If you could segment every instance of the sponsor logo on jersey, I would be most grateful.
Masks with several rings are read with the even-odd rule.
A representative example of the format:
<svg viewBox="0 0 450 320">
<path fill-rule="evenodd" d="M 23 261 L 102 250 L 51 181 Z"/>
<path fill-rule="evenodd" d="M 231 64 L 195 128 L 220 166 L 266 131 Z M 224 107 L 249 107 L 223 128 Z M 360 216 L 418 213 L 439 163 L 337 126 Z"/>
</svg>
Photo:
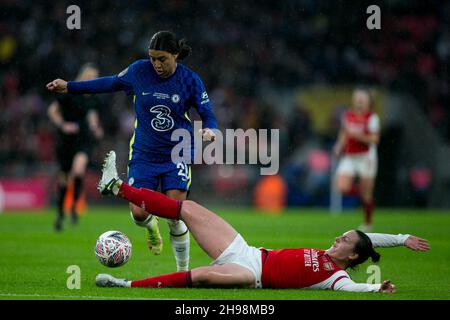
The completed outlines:
<svg viewBox="0 0 450 320">
<path fill-rule="evenodd" d="M 207 92 L 206 91 L 202 93 L 201 98 L 202 100 L 200 104 L 204 104 L 209 102 L 211 100 L 209 100 Z"/>
<path fill-rule="evenodd" d="M 153 94 L 153 98 L 154 97 L 158 99 L 169 99 L 170 97 L 170 95 L 163 93 L 156 92 Z"/>
<path fill-rule="evenodd" d="M 178 103 L 180 100 L 180 96 L 177 94 L 173 94 L 175 95 L 172 95 L 171 99 L 173 103 Z"/>
<path fill-rule="evenodd" d="M 311 252 L 311 256 L 313 272 L 318 272 L 319 270 L 318 254 L 317 250 L 312 249 Z"/>
<path fill-rule="evenodd" d="M 170 114 L 171 114 L 171 109 L 164 105 L 157 105 L 150 108 L 150 112 L 155 114 L 155 118 L 152 119 L 151 124 L 152 128 L 157 131 L 161 132 L 163 131 L 167 131 L 173 128 L 174 124 L 174 121 Z"/>
<path fill-rule="evenodd" d="M 310 267 L 312 263 L 311 258 L 311 253 L 309 249 L 305 249 L 304 252 L 304 259 L 305 267 Z"/>
<path fill-rule="evenodd" d="M 318 252 L 317 250 L 311 249 L 305 249 L 304 252 L 304 259 L 305 267 L 312 267 L 314 273 L 319 271 Z"/>
</svg>

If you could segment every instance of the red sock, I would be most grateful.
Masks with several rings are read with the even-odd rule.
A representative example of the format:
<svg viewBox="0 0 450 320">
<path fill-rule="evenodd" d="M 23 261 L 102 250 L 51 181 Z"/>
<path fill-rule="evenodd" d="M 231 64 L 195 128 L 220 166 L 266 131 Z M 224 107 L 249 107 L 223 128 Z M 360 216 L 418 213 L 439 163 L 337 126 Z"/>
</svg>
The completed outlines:
<svg viewBox="0 0 450 320">
<path fill-rule="evenodd" d="M 164 288 L 168 287 L 179 288 L 183 288 L 192 287 L 191 271 L 185 271 L 183 272 L 177 272 L 169 274 L 152 277 L 140 280 L 136 280 L 131 282 L 131 287 L 141 287 Z"/>
<path fill-rule="evenodd" d="M 373 201 L 368 202 L 364 202 L 363 200 L 363 207 L 365 215 L 365 224 L 370 225 L 372 224 L 372 220 L 373 208 L 374 206 Z"/>
<path fill-rule="evenodd" d="M 180 211 L 182 201 L 174 200 L 158 192 L 143 188 L 138 189 L 134 187 L 130 186 L 123 182 L 118 192 L 118 196 L 119 196 L 140 207 L 147 212 L 161 217 L 170 219 L 179 220 Z"/>
</svg>

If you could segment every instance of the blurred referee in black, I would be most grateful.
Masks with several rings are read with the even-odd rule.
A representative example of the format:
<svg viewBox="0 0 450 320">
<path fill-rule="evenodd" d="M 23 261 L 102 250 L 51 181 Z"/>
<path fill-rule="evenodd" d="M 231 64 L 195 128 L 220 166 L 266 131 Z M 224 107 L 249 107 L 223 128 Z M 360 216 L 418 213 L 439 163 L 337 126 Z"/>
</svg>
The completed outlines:
<svg viewBox="0 0 450 320">
<path fill-rule="evenodd" d="M 58 129 L 56 154 L 59 165 L 57 200 L 57 216 L 54 227 L 57 232 L 63 230 L 64 209 L 63 204 L 68 185 L 71 181 L 73 184 L 74 195 L 73 204 L 71 211 L 71 220 L 72 224 L 77 224 L 78 220 L 78 214 L 76 210 L 76 205 L 82 193 L 83 181 L 95 139 L 101 139 L 103 136 L 103 130 L 99 123 L 98 110 L 101 101 L 94 95 L 80 95 L 62 94 L 48 107 L 48 115 L 53 123 Z M 77 81 L 86 80 L 91 80 L 98 77 L 98 70 L 94 65 L 89 63 L 82 67 L 77 77 Z"/>
</svg>

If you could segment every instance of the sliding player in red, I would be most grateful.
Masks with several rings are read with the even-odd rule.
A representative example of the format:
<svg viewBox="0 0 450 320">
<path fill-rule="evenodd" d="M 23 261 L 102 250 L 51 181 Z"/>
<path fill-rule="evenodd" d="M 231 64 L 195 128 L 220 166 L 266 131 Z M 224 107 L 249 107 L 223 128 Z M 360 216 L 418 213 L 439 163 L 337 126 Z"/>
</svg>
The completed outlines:
<svg viewBox="0 0 450 320">
<path fill-rule="evenodd" d="M 373 193 L 377 171 L 377 153 L 376 146 L 379 141 L 379 118 L 373 111 L 373 99 L 368 89 L 362 88 L 358 88 L 353 91 L 352 103 L 352 107 L 343 114 L 342 125 L 333 153 L 337 156 L 343 155 L 339 162 L 336 174 L 336 179 L 337 189 L 344 194 L 351 192 L 356 177 L 359 177 L 359 192 L 364 212 L 364 223 L 357 228 L 367 233 L 372 231 L 372 219 L 374 207 Z"/>
<path fill-rule="evenodd" d="M 106 157 L 103 172 L 98 188 L 103 195 L 111 194 L 129 201 L 150 213 L 169 219 L 179 219 L 184 221 L 201 248 L 213 259 L 212 265 L 196 268 L 189 271 L 179 272 L 132 281 L 115 278 L 107 274 L 99 274 L 96 278 L 97 285 L 103 287 L 150 287 L 154 288 L 173 287 L 183 288 L 188 287 L 231 287 L 254 288 L 300 288 L 327 289 L 360 292 L 376 292 L 391 293 L 395 292 L 395 287 L 388 279 L 381 284 L 354 283 L 345 270 L 365 262 L 369 257 L 376 262 L 380 257 L 373 247 L 387 247 L 404 245 L 413 250 L 425 251 L 429 249 L 428 241 L 414 236 L 407 235 L 367 234 L 357 230 L 351 230 L 338 237 L 329 249 L 325 250 L 307 248 L 271 250 L 249 246 L 239 233 L 230 225 L 220 217 L 197 203 L 188 200 L 180 201 L 171 199 L 162 194 L 143 188 L 138 189 L 128 185 L 118 178 L 115 152 L 111 151 Z"/>
</svg>

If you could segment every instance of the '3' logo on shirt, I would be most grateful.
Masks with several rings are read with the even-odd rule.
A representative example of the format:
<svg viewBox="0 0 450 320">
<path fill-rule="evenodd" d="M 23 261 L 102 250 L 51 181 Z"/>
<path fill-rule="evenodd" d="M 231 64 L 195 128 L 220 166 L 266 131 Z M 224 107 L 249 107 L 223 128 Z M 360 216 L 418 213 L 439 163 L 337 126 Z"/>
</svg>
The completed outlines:
<svg viewBox="0 0 450 320">
<path fill-rule="evenodd" d="M 174 124 L 174 120 L 173 119 L 170 115 L 171 111 L 167 106 L 161 105 L 157 105 L 150 108 L 150 112 L 155 113 L 157 114 L 155 118 L 153 118 L 151 122 L 151 126 L 157 131 L 167 131 L 173 128 Z"/>
</svg>

